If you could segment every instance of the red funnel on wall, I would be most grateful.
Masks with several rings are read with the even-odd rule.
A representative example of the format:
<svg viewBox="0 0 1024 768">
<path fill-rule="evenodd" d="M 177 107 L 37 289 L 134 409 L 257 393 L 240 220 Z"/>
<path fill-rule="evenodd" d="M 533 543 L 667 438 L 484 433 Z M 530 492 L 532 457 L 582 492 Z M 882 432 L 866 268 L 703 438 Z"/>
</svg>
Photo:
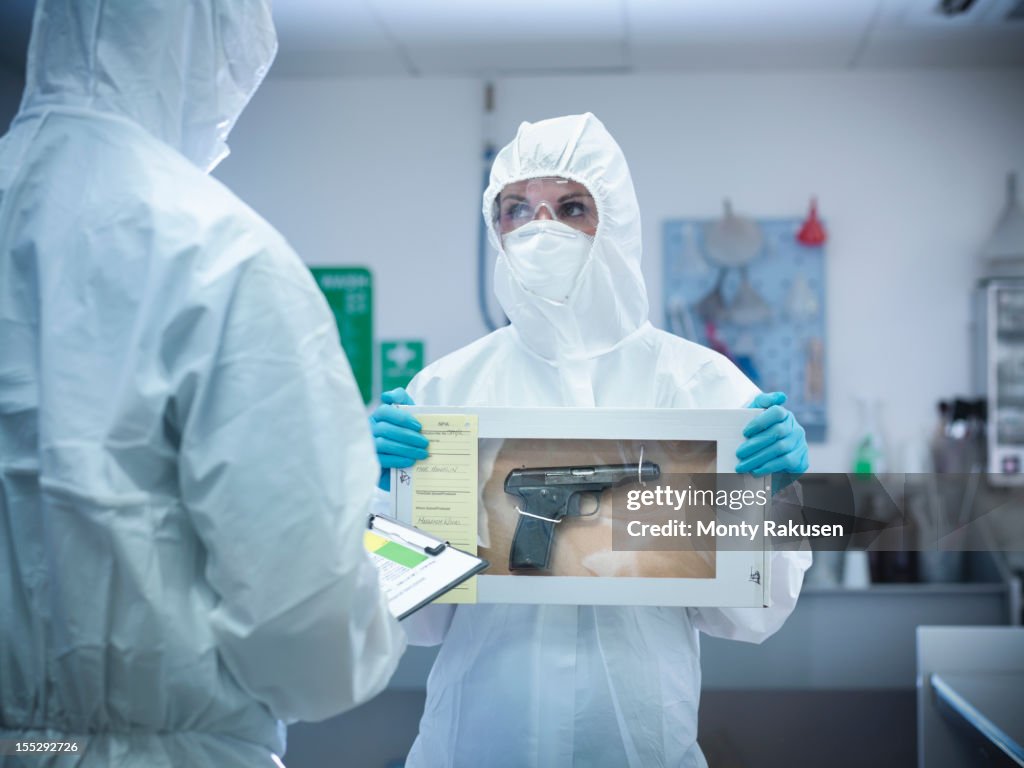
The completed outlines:
<svg viewBox="0 0 1024 768">
<path fill-rule="evenodd" d="M 812 197 L 809 213 L 807 218 L 802 225 L 796 237 L 799 243 L 809 247 L 815 247 L 824 244 L 827 238 L 825 230 L 817 214 L 817 208 L 816 199 Z"/>
</svg>

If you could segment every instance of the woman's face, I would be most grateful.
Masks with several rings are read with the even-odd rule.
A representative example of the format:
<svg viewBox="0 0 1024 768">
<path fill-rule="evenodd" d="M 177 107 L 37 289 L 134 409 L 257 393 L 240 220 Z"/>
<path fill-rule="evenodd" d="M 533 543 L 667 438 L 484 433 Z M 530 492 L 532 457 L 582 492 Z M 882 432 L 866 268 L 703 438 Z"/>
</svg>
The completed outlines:
<svg viewBox="0 0 1024 768">
<path fill-rule="evenodd" d="M 560 177 L 542 177 L 513 182 L 504 187 L 496 199 L 496 223 L 499 234 L 504 235 L 534 220 L 556 220 L 590 236 L 595 236 L 598 223 L 598 217 L 595 201 L 585 186 L 577 182 Z"/>
</svg>

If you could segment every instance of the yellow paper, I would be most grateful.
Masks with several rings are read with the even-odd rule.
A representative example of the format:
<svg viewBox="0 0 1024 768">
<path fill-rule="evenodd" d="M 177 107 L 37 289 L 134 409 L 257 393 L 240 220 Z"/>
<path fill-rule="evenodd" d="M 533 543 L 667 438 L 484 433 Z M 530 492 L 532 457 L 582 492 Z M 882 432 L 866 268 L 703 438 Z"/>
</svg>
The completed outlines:
<svg viewBox="0 0 1024 768">
<path fill-rule="evenodd" d="M 412 471 L 413 482 L 412 525 L 467 552 L 477 554 L 478 449 L 477 444 L 478 420 L 476 415 L 454 414 L 417 415 L 423 429 L 422 433 L 430 441 L 428 459 L 416 463 Z M 474 577 L 437 599 L 436 603 L 476 603 L 476 581 Z"/>
</svg>

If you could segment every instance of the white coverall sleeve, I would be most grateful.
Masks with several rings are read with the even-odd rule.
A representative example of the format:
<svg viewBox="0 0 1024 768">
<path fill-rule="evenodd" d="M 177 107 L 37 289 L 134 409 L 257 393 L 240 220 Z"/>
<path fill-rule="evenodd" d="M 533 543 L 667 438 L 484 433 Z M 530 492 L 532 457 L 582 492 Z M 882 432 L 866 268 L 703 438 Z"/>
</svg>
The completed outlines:
<svg viewBox="0 0 1024 768">
<path fill-rule="evenodd" d="M 748 642 L 761 643 L 780 629 L 795 607 L 802 585 L 804 574 L 811 564 L 812 556 L 808 549 L 797 551 L 773 551 L 770 562 L 770 594 L 771 606 L 764 608 L 689 608 L 692 621 L 697 629 L 711 636 Z M 775 501 L 786 503 L 800 502 L 799 486 L 794 483 L 776 495 Z"/>
<path fill-rule="evenodd" d="M 688 609 L 693 623 L 699 630 L 709 635 L 729 639 L 760 643 L 779 630 L 795 607 L 803 581 L 803 575 L 812 562 L 810 550 L 798 551 L 774 551 L 770 560 L 770 608 L 715 608 L 705 607 Z M 705 377 L 707 389 L 722 398 L 721 402 L 715 401 L 704 403 L 705 407 L 749 407 L 760 390 L 733 365 L 721 358 L 715 357 L 716 364 L 708 366 L 700 372 Z M 799 485 L 794 483 L 775 496 L 772 503 L 801 503 Z M 756 416 L 756 410 L 751 410 L 751 420 Z"/>
<path fill-rule="evenodd" d="M 407 635 L 409 644 L 415 646 L 436 646 L 442 643 L 452 623 L 456 606 L 451 604 L 435 604 L 426 606 L 400 622 Z"/>
<path fill-rule="evenodd" d="M 180 321 L 177 336 L 165 341 L 165 348 L 205 346 L 212 356 L 181 376 L 175 406 L 180 423 L 180 482 L 183 499 L 206 551 L 205 578 L 215 594 L 211 615 L 219 655 L 239 685 L 282 720 L 319 720 L 351 708 L 377 694 L 388 682 L 405 647 L 404 633 L 388 611 L 363 540 L 378 470 L 361 399 L 339 343 L 334 319 L 310 274 L 282 243 L 281 252 L 264 252 L 239 267 L 240 275 L 206 277 L 213 284 L 238 279 L 230 289 L 200 288 L 200 320 Z"/>
<path fill-rule="evenodd" d="M 728 639 L 759 643 L 771 636 L 782 626 L 796 605 L 805 572 L 811 563 L 811 553 L 807 551 L 792 552 L 774 552 L 771 559 L 771 578 L 770 591 L 772 606 L 765 608 L 689 608 L 693 623 L 697 629 L 709 635 Z"/>
</svg>

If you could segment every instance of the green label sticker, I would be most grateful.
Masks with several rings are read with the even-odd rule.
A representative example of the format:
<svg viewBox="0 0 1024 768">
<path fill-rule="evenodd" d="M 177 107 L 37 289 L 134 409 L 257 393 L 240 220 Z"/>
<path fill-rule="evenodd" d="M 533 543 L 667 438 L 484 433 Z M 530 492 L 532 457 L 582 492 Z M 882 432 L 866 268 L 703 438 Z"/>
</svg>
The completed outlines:
<svg viewBox="0 0 1024 768">
<path fill-rule="evenodd" d="M 381 342 L 380 346 L 381 354 L 381 391 L 385 392 L 400 387 L 406 387 L 413 377 L 423 368 L 424 360 L 424 342 L 420 340 L 397 340 Z"/>
<path fill-rule="evenodd" d="M 311 270 L 333 313 L 338 327 L 341 344 L 347 356 L 364 403 L 369 403 L 372 396 L 373 370 L 372 293 L 372 275 L 368 269 L 361 267 L 313 267 Z"/>
<path fill-rule="evenodd" d="M 426 560 L 427 556 L 395 542 L 388 542 L 383 546 L 376 550 L 375 554 L 382 557 L 409 568 L 414 568 Z"/>
</svg>

